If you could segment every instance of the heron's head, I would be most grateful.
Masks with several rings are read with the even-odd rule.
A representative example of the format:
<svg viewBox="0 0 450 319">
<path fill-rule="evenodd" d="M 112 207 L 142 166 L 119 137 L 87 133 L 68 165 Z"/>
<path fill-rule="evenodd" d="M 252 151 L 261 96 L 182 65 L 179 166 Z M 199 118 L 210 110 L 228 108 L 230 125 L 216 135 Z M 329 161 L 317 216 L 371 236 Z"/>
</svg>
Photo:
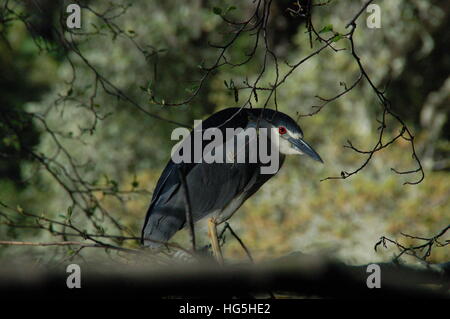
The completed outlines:
<svg viewBox="0 0 450 319">
<path fill-rule="evenodd" d="M 249 109 L 250 115 L 250 119 L 255 122 L 257 126 L 266 128 L 272 130 L 273 134 L 279 137 L 275 142 L 275 144 L 279 149 L 280 154 L 289 155 L 295 154 L 300 155 L 306 154 L 314 160 L 324 163 L 318 154 L 303 138 L 303 132 L 294 119 L 281 112 L 269 109 L 254 109 Z"/>
</svg>

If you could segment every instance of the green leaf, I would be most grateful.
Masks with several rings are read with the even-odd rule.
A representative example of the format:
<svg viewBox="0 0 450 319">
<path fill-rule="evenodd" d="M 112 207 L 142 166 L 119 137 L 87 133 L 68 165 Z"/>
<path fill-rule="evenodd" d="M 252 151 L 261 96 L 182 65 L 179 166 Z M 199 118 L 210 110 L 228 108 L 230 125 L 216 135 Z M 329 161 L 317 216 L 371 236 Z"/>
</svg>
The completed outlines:
<svg viewBox="0 0 450 319">
<path fill-rule="evenodd" d="M 334 42 L 336 42 L 342 39 L 343 37 L 342 35 L 337 33 L 332 39 L 331 41 Z"/>
<path fill-rule="evenodd" d="M 333 25 L 331 24 L 329 24 L 325 26 L 319 31 L 319 34 L 333 31 Z"/>
<path fill-rule="evenodd" d="M 67 212 L 68 218 L 70 219 L 72 215 L 73 211 L 73 207 L 71 206 L 69 206 Z"/>
<path fill-rule="evenodd" d="M 236 9 L 236 6 L 231 6 L 229 7 L 228 7 L 226 11 L 227 13 L 231 11 Z"/>
<path fill-rule="evenodd" d="M 199 84 L 195 84 L 189 88 L 186 88 L 186 91 L 189 93 L 193 93 L 197 91 L 200 86 Z"/>
<path fill-rule="evenodd" d="M 221 15 L 222 13 L 222 9 L 218 7 L 214 7 L 213 9 L 213 13 L 217 15 Z"/>
</svg>

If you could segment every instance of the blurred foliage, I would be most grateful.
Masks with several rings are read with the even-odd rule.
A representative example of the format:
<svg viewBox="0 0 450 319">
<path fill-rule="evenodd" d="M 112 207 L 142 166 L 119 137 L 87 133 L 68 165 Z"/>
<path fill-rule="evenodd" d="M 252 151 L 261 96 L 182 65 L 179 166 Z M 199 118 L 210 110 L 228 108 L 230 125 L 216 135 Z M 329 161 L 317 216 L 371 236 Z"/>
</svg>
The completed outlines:
<svg viewBox="0 0 450 319">
<path fill-rule="evenodd" d="M 383 234 L 398 238 L 401 232 L 422 236 L 431 236 L 450 223 L 449 108 L 450 59 L 446 46 L 449 41 L 449 5 L 447 1 L 392 0 L 379 2 L 382 12 L 382 29 L 370 29 L 365 26 L 365 13 L 355 35 L 358 51 L 375 83 L 388 86 L 388 94 L 396 111 L 401 114 L 416 134 L 416 143 L 426 170 L 426 179 L 417 186 L 403 186 L 403 181 L 415 177 L 392 174 L 390 167 L 408 169 L 414 164 L 408 145 L 399 140 L 391 147 L 377 154 L 366 168 L 354 177 L 344 180 L 319 182 L 324 178 L 358 166 L 365 158 L 343 147 L 347 140 L 367 149 L 376 143 L 380 107 L 368 85 L 360 85 L 343 97 L 329 104 L 316 115 L 299 119 L 306 138 L 322 156 L 326 165 L 319 165 L 305 158 L 289 158 L 280 173 L 268 183 L 237 212 L 230 223 L 257 258 L 267 258 L 295 251 L 331 253 L 347 261 L 357 263 L 388 259 L 396 251 L 394 247 L 375 252 L 373 246 Z M 122 99 L 118 99 L 95 86 L 96 76 L 81 58 L 71 51 L 52 50 L 58 43 L 50 34 L 51 25 L 56 25 L 64 6 L 51 6 L 49 1 L 40 1 L 44 12 L 26 4 L 16 3 L 15 9 L 35 17 L 34 34 L 19 21 L 0 23 L 0 110 L 3 119 L 18 110 L 45 114 L 48 124 L 77 163 L 83 163 L 83 179 L 104 188 L 125 193 L 121 201 L 103 190 L 93 194 L 115 217 L 138 237 L 153 188 L 175 142 L 169 139 L 174 125 L 148 116 Z M 208 65 L 218 54 L 208 43 L 225 43 L 228 38 L 227 27 L 218 14 L 227 11 L 227 17 L 238 20 L 248 15 L 252 7 L 251 1 L 229 2 L 186 1 L 142 1 L 122 4 L 128 7 L 113 20 L 127 35 L 116 34 L 92 12 L 83 9 L 82 32 L 76 39 L 84 56 L 97 71 L 151 113 L 191 126 L 194 119 L 203 118 L 220 109 L 239 105 L 247 92 L 236 102 L 234 93 L 223 82 L 241 84 L 247 78 L 253 79 L 258 75 L 263 57 L 259 52 L 252 61 L 240 68 L 224 67 L 208 79 L 198 95 L 189 105 L 168 108 L 150 103 L 150 95 L 173 102 L 182 101 L 196 89 L 201 75 L 200 64 Z M 50 156 L 61 156 L 61 162 L 68 164 L 61 154 L 55 154 L 54 140 L 40 121 L 22 125 L 18 119 L 12 128 L 24 127 L 16 141 L 4 124 L 0 122 L 0 200 L 14 207 L 19 205 L 38 214 L 60 218 L 66 215 L 71 199 L 52 176 L 19 151 L 25 147 Z M 279 90 L 277 98 L 280 110 L 292 116 L 310 113 L 320 102 L 315 96 L 331 97 L 342 91 L 343 83 L 350 84 L 358 77 L 358 68 L 347 53 L 328 50 L 311 59 L 295 72 Z M 288 61 L 297 61 L 311 52 L 303 18 L 290 16 L 286 11 L 292 1 L 274 1 L 269 31 L 276 54 Z M 327 6 L 314 8 L 313 19 L 318 26 L 332 25 L 335 32 L 345 33 L 344 25 L 360 7 L 360 2 L 331 1 Z M 32 229 L 11 229 L 1 225 L 0 238 L 42 241 L 53 239 L 52 234 Z M 56 249 L 48 248 L 0 247 L 0 256 L 16 256 L 25 252 L 50 259 Z M 228 235 L 224 253 L 230 258 L 246 258 L 237 242 Z M 252 45 L 243 37 L 235 43 L 230 57 L 240 60 Z M 449 248 L 433 250 L 431 261 L 450 260 Z M 89 1 L 89 6 L 100 13 L 112 5 L 103 1 Z M 200 240 L 206 243 L 206 226 L 199 224 L 197 230 Z M 274 78 L 274 67 L 265 72 L 262 81 L 267 84 Z M 84 225 L 85 216 L 74 211 L 72 222 Z M 188 235 L 182 230 L 174 239 L 185 246 Z M 106 232 L 115 233 L 108 220 L 99 218 Z M 260 106 L 264 93 L 258 101 L 252 98 L 253 106 Z M 391 128 L 390 134 L 394 135 L 401 128 Z M 127 242 L 125 246 L 138 246 L 136 242 Z M 339 41 L 335 44 L 345 49 L 345 44 Z M 24 221 L 24 216 L 16 216 L 18 222 Z M 286 65 L 280 65 L 280 71 L 286 71 Z"/>
</svg>

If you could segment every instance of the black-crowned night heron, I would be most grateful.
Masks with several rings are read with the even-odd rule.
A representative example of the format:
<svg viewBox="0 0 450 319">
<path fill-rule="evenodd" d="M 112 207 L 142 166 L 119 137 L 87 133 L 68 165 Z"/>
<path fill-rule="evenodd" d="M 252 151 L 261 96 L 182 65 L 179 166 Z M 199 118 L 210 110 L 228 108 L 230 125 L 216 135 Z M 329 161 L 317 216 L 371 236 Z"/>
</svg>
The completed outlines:
<svg viewBox="0 0 450 319">
<path fill-rule="evenodd" d="M 208 216 L 208 225 L 214 254 L 220 261 L 222 257 L 218 246 L 216 226 L 230 218 L 237 209 L 266 182 L 275 175 L 283 163 L 286 155 L 293 154 L 305 154 L 317 161 L 323 162 L 320 157 L 303 139 L 303 132 L 296 122 L 286 114 L 269 109 L 256 108 L 250 109 L 228 108 L 214 114 L 202 122 L 200 133 L 210 130 L 223 134 L 223 141 L 205 141 L 199 146 L 197 140 L 197 151 L 201 150 L 201 157 L 208 153 L 207 144 L 215 142 L 214 151 L 209 150 L 209 155 L 223 157 L 223 161 L 197 160 L 190 154 L 188 160 L 180 163 L 175 163 L 173 156 L 163 171 L 155 188 L 142 231 L 142 242 L 145 246 L 156 247 L 161 246 L 160 242 L 166 242 L 179 230 L 186 226 L 186 199 L 183 185 L 187 187 L 193 223 Z M 277 155 L 279 165 L 272 171 L 263 172 L 263 168 L 268 168 L 267 159 L 261 156 L 262 144 L 254 148 L 250 147 L 252 136 L 246 135 L 244 144 L 234 143 L 232 147 L 224 146 L 231 141 L 236 141 L 238 136 L 249 132 L 252 128 L 258 142 L 265 141 L 270 145 L 267 149 L 270 156 Z M 186 147 L 181 153 L 191 150 L 195 153 L 195 132 L 199 130 L 195 128 L 181 144 Z M 185 175 L 185 184 L 182 185 L 178 169 Z M 227 129 L 235 129 L 235 134 L 227 137 Z M 242 151 L 244 155 L 240 161 L 235 160 Z M 261 134 L 262 129 L 266 129 L 266 135 Z"/>
</svg>

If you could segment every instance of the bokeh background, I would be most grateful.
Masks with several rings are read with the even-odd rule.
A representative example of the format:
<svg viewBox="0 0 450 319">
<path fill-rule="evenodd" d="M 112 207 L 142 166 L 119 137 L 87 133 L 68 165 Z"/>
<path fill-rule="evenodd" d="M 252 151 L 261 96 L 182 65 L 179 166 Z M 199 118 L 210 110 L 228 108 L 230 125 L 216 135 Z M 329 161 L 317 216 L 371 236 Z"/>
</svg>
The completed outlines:
<svg viewBox="0 0 450 319">
<path fill-rule="evenodd" d="M 450 223 L 450 123 L 450 66 L 450 5 L 448 1 L 388 0 L 375 2 L 381 7 L 381 29 L 369 29 L 366 25 L 367 12 L 361 15 L 355 35 L 357 49 L 368 72 L 378 86 L 387 86 L 393 109 L 403 118 L 415 135 L 415 144 L 427 177 L 418 185 L 402 185 L 406 181 L 417 181 L 421 175 L 396 175 L 389 168 L 404 170 L 416 169 L 408 142 L 400 140 L 376 155 L 360 173 L 345 180 L 319 180 L 358 168 L 366 158 L 344 147 L 348 140 L 366 150 L 377 142 L 381 107 L 368 84 L 363 82 L 343 97 L 326 105 L 318 114 L 298 120 L 307 139 L 324 159 L 324 165 L 299 157 L 290 157 L 277 177 L 272 179 L 235 214 L 230 223 L 257 259 L 272 258 L 295 252 L 328 254 L 352 263 L 388 260 L 397 250 L 392 246 L 375 252 L 373 246 L 384 235 L 410 245 L 418 241 L 402 237 L 400 232 L 427 237 L 432 236 Z M 8 1 L 9 8 L 19 16 L 28 18 L 28 26 L 4 9 L 0 26 L 0 112 L 14 111 L 39 114 L 45 118 L 48 128 L 35 119 L 20 127 L 19 135 L 0 122 L 0 202 L 40 215 L 65 220 L 72 204 L 70 197 L 58 181 L 39 162 L 27 155 L 25 148 L 55 158 L 70 171 L 67 157 L 57 150 L 52 130 L 80 168 L 81 178 L 100 188 L 92 195 L 132 234 L 139 236 L 152 191 L 175 143 L 169 136 L 176 125 L 148 116 L 130 103 L 110 95 L 99 85 L 96 91 L 94 71 L 71 50 L 65 52 L 52 34 L 67 1 Z M 227 26 L 213 8 L 228 9 L 227 17 L 239 20 L 249 15 L 253 7 L 253 1 L 192 1 L 115 1 L 113 12 L 121 12 L 120 5 L 126 6 L 126 11 L 105 22 L 89 10 L 82 9 L 82 29 L 75 39 L 82 54 L 98 72 L 151 113 L 188 125 L 226 107 L 241 106 L 249 92 L 242 91 L 237 102 L 233 93 L 224 85 L 224 81 L 238 84 L 247 78 L 254 79 L 260 72 L 263 55 L 259 50 L 251 62 L 239 68 L 222 67 L 209 78 L 197 96 L 188 105 L 169 107 L 150 103 L 149 83 L 156 98 L 174 102 L 183 100 L 195 90 L 202 73 L 197 65 L 211 61 L 219 54 L 208 42 L 219 43 L 227 38 Z M 325 50 L 295 71 L 278 91 L 279 109 L 293 117 L 311 112 L 320 102 L 316 96 L 331 97 L 342 91 L 342 82 L 349 84 L 358 77 L 358 67 L 348 51 Z M 286 8 L 293 8 L 293 1 L 273 1 L 269 26 L 271 45 L 281 61 L 295 62 L 312 52 L 304 18 L 290 15 Z M 326 25 L 333 25 L 333 30 L 344 34 L 346 24 L 362 5 L 361 1 L 331 1 L 326 5 L 313 8 L 313 22 L 319 30 Z M 0 261 L 26 256 L 42 263 L 53 262 L 74 252 L 66 247 L 18 247 L 0 246 Z M 29 227 L 12 227 L 0 216 L 0 239 L 42 242 L 56 240 L 52 233 Z M 244 259 L 245 255 L 236 240 L 228 236 L 223 250 L 227 259 Z M 239 60 L 252 46 L 249 37 L 242 37 L 235 43 L 229 56 Z M 97 232 L 86 221 L 86 216 L 74 208 L 71 222 L 91 232 Z M 434 249 L 429 260 L 436 262 L 450 260 L 450 250 L 444 247 Z M 2 207 L 2 213 L 19 224 L 30 225 L 36 222 Z M 90 8 L 102 13 L 112 5 L 104 1 L 86 1 Z M 100 215 L 97 220 L 108 234 L 122 234 Z M 172 240 L 188 247 L 188 236 L 183 230 Z M 196 229 L 200 242 L 207 242 L 205 226 L 199 223 Z M 85 249 L 77 258 L 102 255 L 102 251 Z M 264 74 L 262 82 L 267 84 L 274 78 L 273 64 Z M 401 127 L 392 122 L 387 131 L 393 137 Z M 106 22 L 114 23 L 125 33 L 116 35 Z M 138 247 L 138 241 L 126 241 L 124 247 Z M 335 45 L 348 49 L 348 44 L 341 40 Z M 120 191 L 121 200 L 108 194 Z M 282 73 L 288 69 L 281 63 Z"/>
</svg>

